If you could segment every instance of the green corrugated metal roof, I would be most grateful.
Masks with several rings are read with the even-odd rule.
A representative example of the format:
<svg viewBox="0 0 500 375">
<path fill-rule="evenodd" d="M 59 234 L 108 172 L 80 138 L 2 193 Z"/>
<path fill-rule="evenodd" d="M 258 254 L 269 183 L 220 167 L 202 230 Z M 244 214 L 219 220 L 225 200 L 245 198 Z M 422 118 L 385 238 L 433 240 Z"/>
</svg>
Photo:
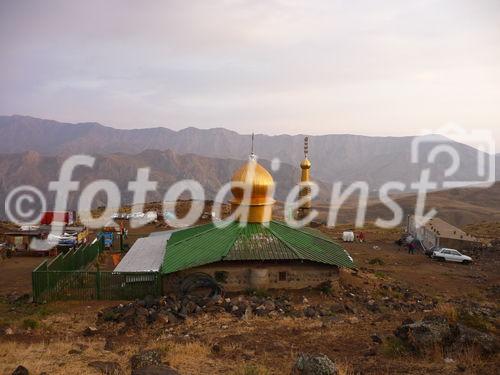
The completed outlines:
<svg viewBox="0 0 500 375">
<path fill-rule="evenodd" d="M 302 259 L 307 259 L 312 261 L 352 268 L 355 266 L 352 257 L 340 245 L 333 241 L 324 237 L 315 235 L 309 231 L 289 227 L 285 224 L 274 221 L 270 223 L 270 229 L 278 238 L 296 251 Z"/>
<path fill-rule="evenodd" d="M 236 222 L 229 223 L 224 228 L 220 228 L 211 223 L 174 232 L 168 241 L 162 269 L 162 273 L 170 273 L 202 265 L 220 261 L 253 260 L 306 260 L 351 268 L 355 267 L 352 258 L 343 248 L 320 232 L 316 233 L 308 229 L 298 229 L 292 228 L 283 223 L 272 221 L 267 225 L 256 223 L 249 223 L 243 226 Z"/>
<path fill-rule="evenodd" d="M 250 223 L 241 229 L 237 238 L 224 260 L 270 260 L 293 259 L 301 259 L 296 253 L 271 232 L 269 228 L 261 224 Z"/>
</svg>

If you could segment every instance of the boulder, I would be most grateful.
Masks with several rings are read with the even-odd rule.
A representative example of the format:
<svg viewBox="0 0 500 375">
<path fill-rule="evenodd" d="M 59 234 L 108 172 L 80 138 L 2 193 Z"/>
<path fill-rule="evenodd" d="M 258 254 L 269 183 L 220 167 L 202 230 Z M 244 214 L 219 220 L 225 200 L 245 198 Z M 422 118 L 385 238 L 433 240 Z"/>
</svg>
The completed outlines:
<svg viewBox="0 0 500 375">
<path fill-rule="evenodd" d="M 265 307 L 266 311 L 274 311 L 276 307 L 275 303 L 271 300 L 266 300 L 265 302 L 264 300 L 263 306 Z"/>
<path fill-rule="evenodd" d="M 93 336 L 98 333 L 98 329 L 95 327 L 88 326 L 83 332 L 83 336 L 88 337 Z"/>
<path fill-rule="evenodd" d="M 144 367 L 153 366 L 157 366 L 161 364 L 161 353 L 157 350 L 145 350 L 147 351 L 142 351 L 138 354 L 131 356 L 130 363 L 132 370 L 139 369 Z"/>
<path fill-rule="evenodd" d="M 13 371 L 12 375 L 29 375 L 29 373 L 28 369 L 21 365 L 20 365 Z"/>
<path fill-rule="evenodd" d="M 381 337 L 377 334 L 373 334 L 370 336 L 373 342 L 378 344 L 382 344 L 383 341 Z"/>
<path fill-rule="evenodd" d="M 458 333 L 458 337 L 455 342 L 459 347 L 463 347 L 463 345 L 469 345 L 478 347 L 483 355 L 491 355 L 497 353 L 499 346 L 498 341 L 494 336 L 487 333 L 483 332 L 458 324 L 457 327 Z"/>
<path fill-rule="evenodd" d="M 348 317 L 347 320 L 350 324 L 355 324 L 359 323 L 359 318 L 358 318 L 355 316 L 350 316 L 352 317 Z"/>
<path fill-rule="evenodd" d="M 308 307 L 304 309 L 304 316 L 305 316 L 309 318 L 313 318 L 317 316 L 317 314 L 316 310 L 312 307 Z"/>
<path fill-rule="evenodd" d="M 404 324 L 397 328 L 394 333 L 396 337 L 400 338 L 411 349 L 418 352 L 433 348 L 435 344 L 447 345 L 452 341 L 453 337 L 448 321 L 445 317 L 439 316 L 432 316 L 430 317 L 424 318 L 424 320 L 412 323 Z"/>
<path fill-rule="evenodd" d="M 312 355 L 301 353 L 298 358 L 292 370 L 292 375 L 338 375 L 338 370 L 335 364 L 324 354 Z"/>
</svg>

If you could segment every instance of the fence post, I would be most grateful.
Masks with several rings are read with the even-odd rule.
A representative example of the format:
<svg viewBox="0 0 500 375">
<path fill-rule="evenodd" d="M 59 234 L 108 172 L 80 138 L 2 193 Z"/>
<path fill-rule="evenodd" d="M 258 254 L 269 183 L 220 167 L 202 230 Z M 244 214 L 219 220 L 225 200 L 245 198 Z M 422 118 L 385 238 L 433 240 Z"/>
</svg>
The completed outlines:
<svg viewBox="0 0 500 375">
<path fill-rule="evenodd" d="M 99 254 L 103 252 L 105 248 L 105 242 L 104 233 L 102 232 L 98 233 L 100 234 L 99 242 L 98 253 Z"/>
<path fill-rule="evenodd" d="M 101 289 L 100 291 L 101 285 L 100 285 L 101 283 L 100 276 L 101 274 L 99 269 L 99 265 L 97 263 L 96 271 L 95 276 L 96 274 L 96 299 L 99 300 L 101 299 Z"/>
<path fill-rule="evenodd" d="M 38 303 L 38 290 L 37 288 L 40 281 L 37 279 L 37 275 L 35 271 L 32 271 L 32 282 L 33 300 L 34 302 Z"/>
</svg>

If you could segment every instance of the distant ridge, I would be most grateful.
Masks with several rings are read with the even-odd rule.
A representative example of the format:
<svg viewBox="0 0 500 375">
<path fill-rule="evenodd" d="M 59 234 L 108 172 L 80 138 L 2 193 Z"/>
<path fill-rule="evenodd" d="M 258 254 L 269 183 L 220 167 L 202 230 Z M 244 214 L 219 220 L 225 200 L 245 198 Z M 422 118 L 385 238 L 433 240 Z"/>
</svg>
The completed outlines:
<svg viewBox="0 0 500 375">
<path fill-rule="evenodd" d="M 150 167 L 150 180 L 158 183 L 157 191 L 148 194 L 147 202 L 162 201 L 168 188 L 176 182 L 185 179 L 196 179 L 204 188 L 207 200 L 213 200 L 222 186 L 230 181 L 233 173 L 243 162 L 239 160 L 231 159 L 210 158 L 192 154 L 178 154 L 171 150 L 146 150 L 138 154 L 133 155 L 116 153 L 114 154 L 96 155 L 96 160 L 93 168 L 83 166 L 75 168 L 73 175 L 73 179 L 80 182 L 80 192 L 90 183 L 98 179 L 109 179 L 117 184 L 120 190 L 123 204 L 132 203 L 132 194 L 128 190 L 128 182 L 136 179 L 137 169 L 143 167 Z M 0 201 L 4 202 L 9 192 L 18 186 L 27 184 L 32 185 L 40 189 L 48 200 L 48 207 L 53 207 L 55 195 L 47 190 L 50 181 L 57 180 L 61 165 L 66 157 L 42 155 L 34 151 L 29 151 L 24 153 L 14 154 L 0 154 Z M 282 163 L 278 171 L 273 172 L 276 185 L 276 199 L 285 200 L 288 193 L 300 178 L 300 172 L 298 168 Z M 329 199 L 329 191 L 326 185 L 319 182 L 321 193 L 317 198 L 325 202 Z M 79 193 L 70 193 L 69 209 L 77 209 Z M 106 198 L 104 194 L 98 194 L 94 203 L 95 207 L 105 204 Z M 260 163 L 270 170 L 270 161 L 259 159 Z M 0 218 L 5 218 L 5 208 L 3 203 L 0 207 Z M 226 198 L 230 198 L 229 192 Z"/>
<path fill-rule="evenodd" d="M 6 154 L 23 152 L 32 150 L 46 156 L 61 156 L 79 153 L 106 155 L 116 153 L 137 154 L 147 150 L 171 150 L 179 154 L 194 154 L 207 157 L 243 160 L 247 158 L 250 148 L 248 135 L 241 135 L 233 131 L 222 128 L 207 129 L 187 128 L 177 131 L 161 127 L 125 130 L 104 126 L 97 123 L 85 123 L 71 124 L 16 115 L 14 116 L 0 116 L 0 152 Z M 420 172 L 427 164 L 411 164 L 410 155 L 412 137 L 373 137 L 343 134 L 335 135 L 310 136 L 310 157 L 313 163 L 312 176 L 329 184 L 338 181 L 348 184 L 358 180 L 368 182 L 372 190 L 376 190 L 387 181 L 399 181 L 408 185 L 419 180 Z M 294 166 L 298 165 L 302 157 L 303 135 L 280 135 L 270 136 L 258 134 L 255 138 L 255 152 L 263 159 L 270 160 L 277 157 L 283 162 Z M 476 159 L 477 150 L 465 145 L 450 141 L 461 157 L 460 170 L 450 179 L 455 180 L 477 180 Z M 450 161 L 443 155 L 431 168 L 433 181 L 441 181 Z M 500 155 L 497 155 L 496 172 L 500 177 Z"/>
</svg>

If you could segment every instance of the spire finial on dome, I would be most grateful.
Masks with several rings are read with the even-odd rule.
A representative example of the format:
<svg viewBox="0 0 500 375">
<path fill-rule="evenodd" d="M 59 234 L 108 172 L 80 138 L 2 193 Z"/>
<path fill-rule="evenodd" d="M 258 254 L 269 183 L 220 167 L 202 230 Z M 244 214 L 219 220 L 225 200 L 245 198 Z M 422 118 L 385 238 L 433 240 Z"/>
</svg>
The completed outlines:
<svg viewBox="0 0 500 375">
<path fill-rule="evenodd" d="M 256 156 L 254 152 L 254 134 L 252 131 L 251 143 L 251 147 L 250 160 L 256 160 Z"/>
<path fill-rule="evenodd" d="M 307 135 L 304 139 L 304 160 L 300 163 L 301 171 L 301 188 L 299 192 L 299 196 L 305 200 L 301 207 L 299 207 L 298 215 L 300 219 L 301 218 L 306 217 L 311 207 L 311 198 L 310 173 L 311 163 L 308 157 L 308 138 Z"/>
</svg>

